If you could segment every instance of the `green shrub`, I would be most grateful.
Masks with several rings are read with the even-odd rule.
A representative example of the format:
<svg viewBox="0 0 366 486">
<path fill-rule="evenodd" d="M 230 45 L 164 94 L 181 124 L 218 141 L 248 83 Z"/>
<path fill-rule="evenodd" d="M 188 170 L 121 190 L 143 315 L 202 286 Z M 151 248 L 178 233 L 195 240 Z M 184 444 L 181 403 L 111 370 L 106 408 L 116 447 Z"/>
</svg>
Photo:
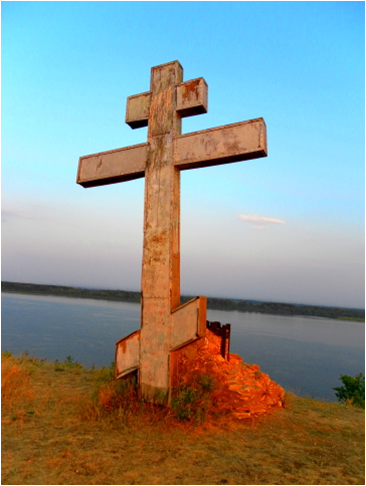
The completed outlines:
<svg viewBox="0 0 366 486">
<path fill-rule="evenodd" d="M 171 406 L 174 412 L 175 418 L 182 421 L 193 421 L 197 423 L 203 422 L 206 418 L 211 404 L 211 394 L 214 388 L 215 380 L 210 375 L 200 374 L 190 385 L 183 383 L 175 389 L 173 391 Z"/>
<path fill-rule="evenodd" d="M 57 359 L 54 364 L 54 370 L 59 372 L 62 371 L 71 370 L 69 369 L 77 370 L 81 370 L 84 368 L 83 367 L 80 363 L 76 361 L 74 362 L 72 357 L 70 355 L 68 356 L 67 356 L 64 362 L 59 362 Z"/>
<path fill-rule="evenodd" d="M 113 361 L 110 366 L 108 368 L 103 366 L 103 367 L 96 371 L 96 380 L 97 388 L 101 386 L 102 384 L 109 383 L 115 380 L 115 364 Z"/>
<path fill-rule="evenodd" d="M 214 387 L 215 381 L 213 377 L 209 375 L 203 374 L 201 374 L 198 380 L 198 384 L 202 389 L 205 392 L 212 392 L 212 391 Z"/>
<path fill-rule="evenodd" d="M 340 387 L 334 387 L 335 393 L 339 401 L 342 402 L 351 403 L 351 404 L 365 409 L 365 378 L 361 372 L 354 377 L 346 375 L 340 375 L 340 379 L 344 386 Z"/>
</svg>

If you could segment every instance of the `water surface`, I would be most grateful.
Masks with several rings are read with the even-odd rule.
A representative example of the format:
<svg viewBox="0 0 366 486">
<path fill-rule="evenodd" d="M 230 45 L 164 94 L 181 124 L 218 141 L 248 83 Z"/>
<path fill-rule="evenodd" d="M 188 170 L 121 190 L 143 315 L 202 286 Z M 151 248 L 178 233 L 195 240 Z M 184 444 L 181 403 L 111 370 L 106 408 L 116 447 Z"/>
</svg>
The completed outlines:
<svg viewBox="0 0 366 486">
<path fill-rule="evenodd" d="M 320 318 L 284 316 L 226 311 L 208 310 L 207 319 L 232 324 L 231 352 L 239 354 L 245 362 L 258 364 L 265 373 L 286 389 L 301 395 L 330 400 L 335 399 L 332 387 L 340 385 L 339 374 L 355 375 L 365 369 L 365 323 Z M 140 304 L 59 297 L 2 293 L 2 351 L 11 351 L 15 356 L 25 352 L 42 359 L 63 361 L 68 355 L 87 367 L 109 366 L 114 359 L 114 346 L 116 341 L 140 327 Z"/>
</svg>

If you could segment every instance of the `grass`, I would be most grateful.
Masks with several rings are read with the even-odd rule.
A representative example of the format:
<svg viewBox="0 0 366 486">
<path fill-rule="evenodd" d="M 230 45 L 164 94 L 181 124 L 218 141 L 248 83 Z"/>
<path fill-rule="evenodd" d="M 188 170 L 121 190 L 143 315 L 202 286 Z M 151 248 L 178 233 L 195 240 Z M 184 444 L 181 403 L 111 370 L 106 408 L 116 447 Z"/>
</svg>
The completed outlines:
<svg viewBox="0 0 366 486">
<path fill-rule="evenodd" d="M 64 362 L 53 365 L 24 356 L 16 359 L 6 352 L 2 357 L 2 484 L 365 484 L 364 471 L 364 411 L 355 407 L 333 403 L 325 403 L 286 394 L 286 407 L 254 421 L 238 422 L 228 416 L 209 417 L 207 421 L 199 425 L 192 422 L 180 422 L 163 409 L 142 404 L 135 399 L 133 390 L 120 382 L 110 382 L 109 369 L 87 371 L 68 357 Z"/>
</svg>

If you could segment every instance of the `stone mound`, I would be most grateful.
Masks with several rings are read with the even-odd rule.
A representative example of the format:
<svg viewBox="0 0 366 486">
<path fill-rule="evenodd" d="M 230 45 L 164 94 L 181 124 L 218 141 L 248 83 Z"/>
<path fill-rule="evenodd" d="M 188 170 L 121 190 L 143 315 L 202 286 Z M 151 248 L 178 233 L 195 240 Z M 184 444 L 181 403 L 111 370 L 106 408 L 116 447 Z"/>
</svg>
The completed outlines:
<svg viewBox="0 0 366 486">
<path fill-rule="evenodd" d="M 226 360 L 221 354 L 221 338 L 207 328 L 206 336 L 187 345 L 172 353 L 173 385 L 184 384 L 189 385 L 195 382 L 199 376 L 208 375 L 212 377 L 215 382 L 211 396 L 214 408 L 222 412 L 231 413 L 237 418 L 242 419 L 257 417 L 283 405 L 284 389 L 270 379 L 268 375 L 261 372 L 259 366 L 244 363 L 241 357 L 235 354 L 230 354 Z"/>
</svg>

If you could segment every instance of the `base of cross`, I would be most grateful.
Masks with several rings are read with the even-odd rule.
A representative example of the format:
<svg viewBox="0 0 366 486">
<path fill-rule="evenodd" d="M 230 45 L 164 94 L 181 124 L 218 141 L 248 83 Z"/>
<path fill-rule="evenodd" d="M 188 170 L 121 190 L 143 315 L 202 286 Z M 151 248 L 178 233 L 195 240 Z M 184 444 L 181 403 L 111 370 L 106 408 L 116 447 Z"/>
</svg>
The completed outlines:
<svg viewBox="0 0 366 486">
<path fill-rule="evenodd" d="M 282 407 L 285 392 L 280 386 L 271 380 L 268 375 L 261 372 L 259 366 L 244 363 L 241 357 L 235 354 L 229 354 L 229 345 L 227 337 L 227 326 L 222 326 L 218 323 L 208 323 L 206 336 L 172 353 L 173 375 L 173 382 L 177 387 L 188 386 L 198 382 L 200 376 L 209 376 L 213 378 L 214 386 L 210 396 L 214 409 L 220 412 L 233 414 L 238 419 L 254 418 L 268 412 L 272 409 Z M 222 355 L 225 348 L 226 353 Z"/>
<path fill-rule="evenodd" d="M 285 391 L 277 384 L 270 379 L 268 375 L 261 372 L 259 366 L 244 363 L 240 356 L 230 353 L 230 324 L 222 325 L 218 322 L 211 322 L 207 321 L 203 335 L 170 353 L 170 384 L 168 404 L 170 403 L 175 391 L 188 386 L 192 386 L 203 377 L 209 376 L 214 385 L 210 396 L 214 409 L 223 413 L 230 413 L 240 419 L 253 418 L 268 412 L 274 408 L 282 407 Z M 138 347 L 139 339 L 139 331 L 117 342 L 117 358 L 119 352 L 126 356 L 126 344 L 130 349 L 134 346 Z M 138 367 L 118 373 L 118 364 L 116 364 L 116 378 L 122 378 L 133 372 L 138 372 Z"/>
</svg>

